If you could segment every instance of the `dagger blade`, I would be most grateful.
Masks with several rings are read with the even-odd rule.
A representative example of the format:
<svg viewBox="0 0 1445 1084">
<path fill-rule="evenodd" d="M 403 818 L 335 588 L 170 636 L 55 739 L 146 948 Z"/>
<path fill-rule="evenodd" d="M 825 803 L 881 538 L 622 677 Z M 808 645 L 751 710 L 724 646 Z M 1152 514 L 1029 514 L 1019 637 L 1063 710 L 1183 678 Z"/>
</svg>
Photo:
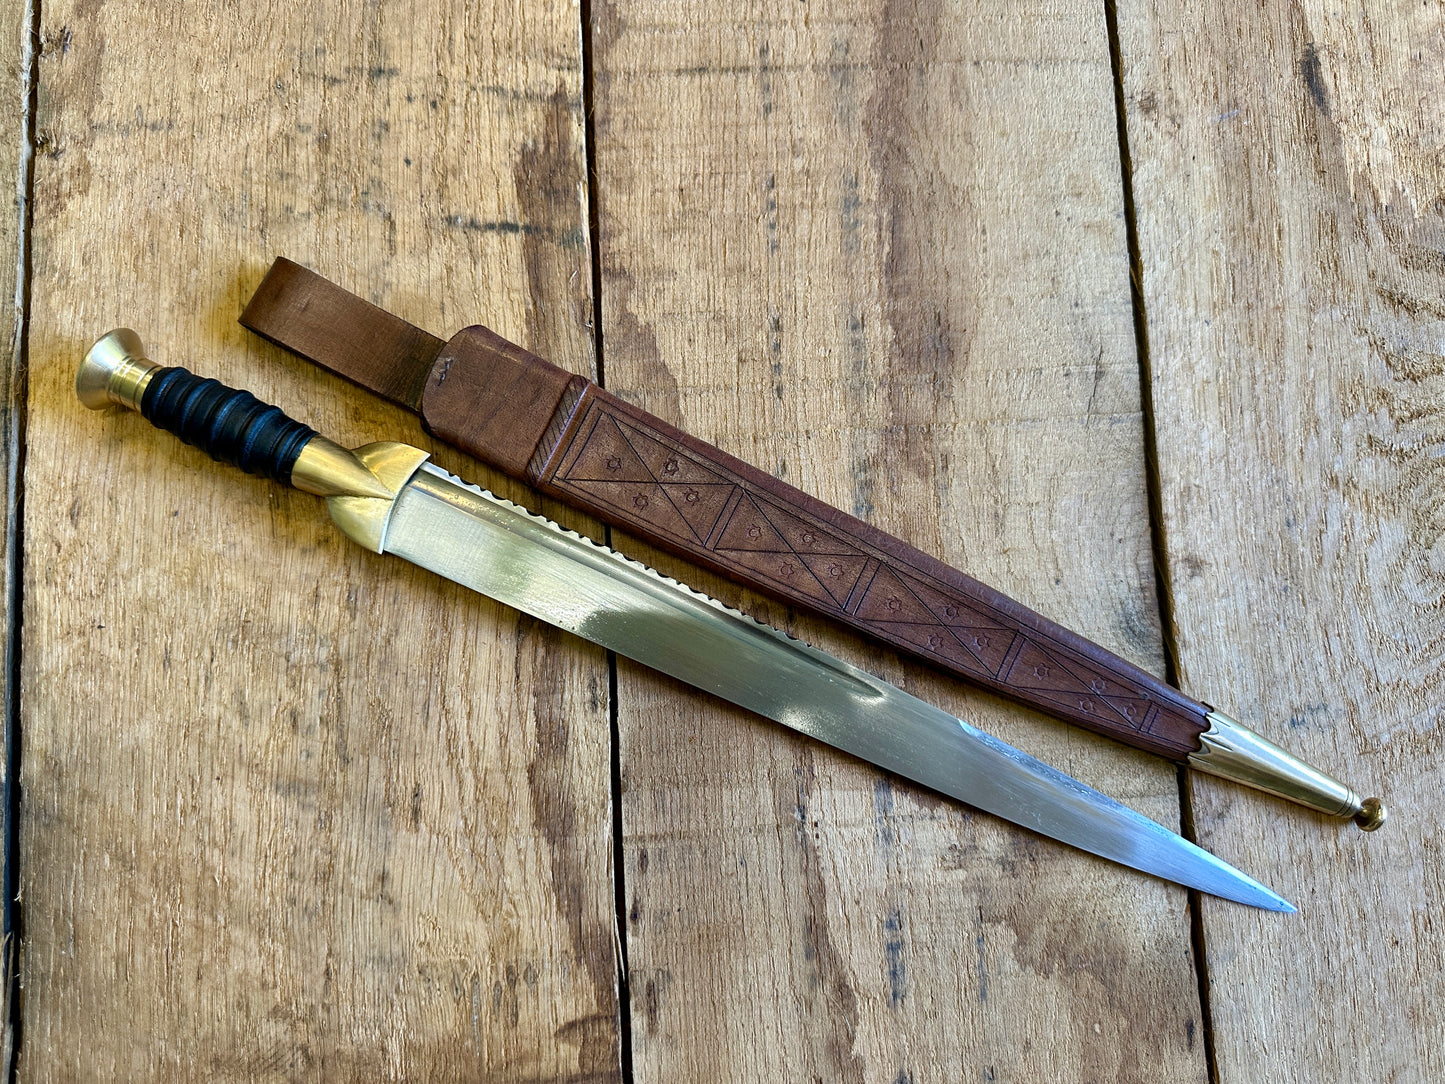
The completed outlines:
<svg viewBox="0 0 1445 1084">
<path fill-rule="evenodd" d="M 425 462 L 397 494 L 379 548 L 503 603 L 952 798 L 1088 852 L 1213 895 L 1269 910 L 1294 911 L 1287 901 L 1232 866 L 1092 788 L 855 666 L 817 650 L 617 553 Z"/>
</svg>

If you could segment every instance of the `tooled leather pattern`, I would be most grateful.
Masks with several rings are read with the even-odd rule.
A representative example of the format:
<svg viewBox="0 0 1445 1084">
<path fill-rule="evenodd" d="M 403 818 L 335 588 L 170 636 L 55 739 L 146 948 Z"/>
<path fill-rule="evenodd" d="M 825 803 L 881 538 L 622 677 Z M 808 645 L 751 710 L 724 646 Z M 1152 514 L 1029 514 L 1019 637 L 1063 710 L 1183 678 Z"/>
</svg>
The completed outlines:
<svg viewBox="0 0 1445 1084">
<path fill-rule="evenodd" d="M 1146 736 L 1167 717 L 1180 718 L 1171 705 L 1161 705 L 1147 690 L 1111 672 L 1107 674 L 1066 646 L 1022 626 L 1007 615 L 794 506 L 785 506 L 772 494 L 600 399 L 592 399 L 569 427 L 572 436 L 549 458 L 556 466 L 544 483 L 595 509 L 603 518 L 633 524 L 665 545 L 700 558 L 745 582 L 756 583 L 814 610 L 863 627 L 876 636 L 949 669 L 1097 730 L 1127 729 Z"/>
</svg>

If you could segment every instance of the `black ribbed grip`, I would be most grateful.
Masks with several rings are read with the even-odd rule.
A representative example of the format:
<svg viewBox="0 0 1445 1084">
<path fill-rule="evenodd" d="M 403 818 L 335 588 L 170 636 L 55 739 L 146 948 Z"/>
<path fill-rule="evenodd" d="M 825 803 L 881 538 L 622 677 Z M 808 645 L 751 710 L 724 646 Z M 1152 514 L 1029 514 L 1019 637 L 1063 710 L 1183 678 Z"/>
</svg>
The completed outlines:
<svg viewBox="0 0 1445 1084">
<path fill-rule="evenodd" d="M 148 381 L 139 410 L 156 427 L 169 431 L 186 443 L 200 448 L 215 459 L 236 466 L 249 473 L 270 478 L 289 485 L 294 464 L 307 442 L 317 433 L 311 428 L 287 417 L 279 408 L 263 403 L 249 392 L 232 389 L 213 379 L 198 377 L 182 367 L 159 368 Z"/>
</svg>

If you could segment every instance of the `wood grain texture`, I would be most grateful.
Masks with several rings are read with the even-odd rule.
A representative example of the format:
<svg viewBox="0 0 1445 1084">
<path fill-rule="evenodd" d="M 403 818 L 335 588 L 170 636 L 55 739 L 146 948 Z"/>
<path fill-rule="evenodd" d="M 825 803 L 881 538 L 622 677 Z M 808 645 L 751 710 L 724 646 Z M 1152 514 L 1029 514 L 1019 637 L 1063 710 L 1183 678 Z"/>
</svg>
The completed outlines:
<svg viewBox="0 0 1445 1084">
<path fill-rule="evenodd" d="M 1157 2 L 1120 4 L 1120 28 L 1158 429 L 1164 516 L 1184 687 L 1210 690 L 1218 705 L 1390 801 L 1391 822 L 1371 837 L 1202 779 L 1194 791 L 1203 842 L 1259 875 L 1301 906 L 1300 920 L 1281 924 L 1206 901 L 1204 925 L 1219 1076 L 1222 1082 L 1445 1079 L 1445 939 L 1440 932 L 1442 739 L 1439 724 L 1445 657 L 1445 202 L 1445 19 L 1438 4 L 1203 5 Z"/>
<path fill-rule="evenodd" d="M 75 363 L 96 334 L 130 322 L 164 363 L 184 363 L 255 391 L 343 442 L 395 437 L 427 445 L 449 467 L 596 535 L 600 527 L 425 438 L 412 418 L 253 339 L 233 321 L 275 254 L 293 254 L 415 325 L 446 332 L 479 319 L 572 372 L 594 378 L 579 7 L 444 0 L 245 9 L 206 0 L 167 9 L 74 1 L 43 5 L 35 174 L 22 648 L 24 991 L 19 1079 L 617 1079 L 616 923 L 630 958 L 631 1058 L 637 1080 L 1205 1080 L 1207 1042 L 1222 1082 L 1442 1079 L 1440 745 L 1445 296 L 1439 8 L 1126 4 L 1118 11 L 1175 639 L 1187 688 L 1393 804 L 1392 821 L 1373 838 L 1222 782 L 1193 784 L 1202 841 L 1301 904 L 1295 919 L 1205 901 L 1206 1033 L 1183 893 L 973 814 L 630 666 L 618 674 L 626 896 L 615 914 L 610 833 L 607 664 L 601 653 L 336 538 L 313 500 L 219 468 L 131 416 L 87 415 L 70 392 Z M 612 393 L 1001 588 L 1157 673 L 1161 668 L 1105 13 L 1090 4 L 741 3 L 688 10 L 629 0 L 592 4 L 605 383 Z M 620 546 L 941 704 L 1167 823 L 1178 823 L 1174 778 L 1164 765 L 955 684 L 618 535 Z M 0 214 L 0 291 L 14 288 L 15 218 Z M 21 8 L 1 4 L 12 82 L 23 57 Z M 11 372 L 4 423 L 13 467 L 21 382 Z M 0 122 L 21 130 L 19 95 Z"/>
<path fill-rule="evenodd" d="M 409 417 L 243 333 L 235 318 L 276 251 L 344 270 L 355 288 L 418 324 L 445 326 L 481 307 L 515 340 L 592 370 L 578 10 L 570 5 L 399 3 L 250 7 L 200 1 L 176 7 L 46 3 L 38 122 L 25 567 L 23 886 L 27 924 L 21 1079 L 614 1079 L 618 1071 L 608 757 L 608 675 L 603 654 L 409 567 L 361 552 L 334 533 L 317 501 L 218 467 L 131 416 L 89 415 L 70 387 L 88 341 L 114 324 L 134 324 L 162 363 L 184 363 L 252 390 L 345 443 L 393 437 L 428 444 Z M 438 461 L 495 486 L 499 479 L 442 448 Z"/>
<path fill-rule="evenodd" d="M 1146 666 L 1162 665 L 1148 542 L 1138 389 L 1108 47 L 1101 9 L 1080 3 L 1023 15 L 1015 5 L 840 4 L 826 13 L 799 5 L 737 5 L 679 14 L 671 5 L 617 2 L 594 7 L 604 371 L 610 392 L 1044 609 Z M 618 698 L 633 1052 L 637 1080 L 1202 1080 L 1206 1071 L 1183 894 L 935 799 L 852 761 L 620 663 Z M 1168 767 L 925 673 L 752 596 L 751 611 L 876 670 L 1166 821 L 1177 820 L 1175 783 Z M 689 573 L 706 590 L 736 600 L 729 584 Z"/>
</svg>

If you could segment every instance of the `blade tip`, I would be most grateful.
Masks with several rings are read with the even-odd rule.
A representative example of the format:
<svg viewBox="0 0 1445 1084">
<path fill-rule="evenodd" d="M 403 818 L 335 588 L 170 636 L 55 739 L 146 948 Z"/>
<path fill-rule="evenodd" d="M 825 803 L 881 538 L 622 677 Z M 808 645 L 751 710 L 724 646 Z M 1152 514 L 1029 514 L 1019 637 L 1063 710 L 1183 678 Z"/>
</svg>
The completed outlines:
<svg viewBox="0 0 1445 1084">
<path fill-rule="evenodd" d="M 1224 897 L 1263 910 L 1285 914 L 1293 914 L 1298 912 L 1298 908 L 1290 902 L 1266 887 L 1256 883 L 1252 891 Z"/>
</svg>

